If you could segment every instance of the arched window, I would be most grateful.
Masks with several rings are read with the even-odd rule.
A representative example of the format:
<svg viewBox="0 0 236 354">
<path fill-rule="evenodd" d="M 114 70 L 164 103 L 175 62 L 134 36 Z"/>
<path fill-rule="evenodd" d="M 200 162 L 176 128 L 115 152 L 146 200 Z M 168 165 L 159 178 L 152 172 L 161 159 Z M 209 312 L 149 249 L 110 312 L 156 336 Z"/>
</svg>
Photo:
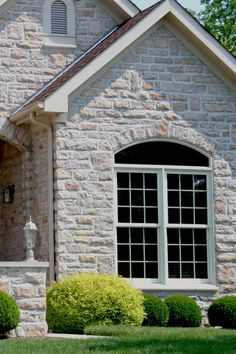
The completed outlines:
<svg viewBox="0 0 236 354">
<path fill-rule="evenodd" d="M 212 215 L 211 172 L 210 161 L 207 156 L 185 145 L 164 141 L 156 142 L 152 141 L 131 146 L 115 154 L 115 162 L 117 198 L 116 237 L 117 243 L 117 268 L 118 274 L 133 280 L 136 285 L 146 283 L 158 283 L 168 286 L 186 283 L 199 284 L 209 284 L 214 282 L 214 270 L 211 252 L 213 248 Z"/>
<path fill-rule="evenodd" d="M 44 31 L 44 46 L 61 47 L 75 47 L 75 10 L 73 0 L 45 0 L 44 3 L 43 13 Z"/>
</svg>

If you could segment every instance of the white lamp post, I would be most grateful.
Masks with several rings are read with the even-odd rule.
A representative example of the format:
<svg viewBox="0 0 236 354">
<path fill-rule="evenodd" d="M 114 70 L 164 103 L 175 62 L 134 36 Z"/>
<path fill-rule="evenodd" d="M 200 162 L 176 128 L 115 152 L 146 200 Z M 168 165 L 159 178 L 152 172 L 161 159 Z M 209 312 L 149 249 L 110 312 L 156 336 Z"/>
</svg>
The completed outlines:
<svg viewBox="0 0 236 354">
<path fill-rule="evenodd" d="M 35 241 L 36 241 L 37 228 L 35 224 L 32 221 L 31 217 L 30 215 L 30 220 L 27 224 L 26 222 L 25 226 L 23 230 L 24 232 L 26 246 L 27 250 L 26 255 L 26 261 L 35 261 L 34 256 Z"/>
</svg>

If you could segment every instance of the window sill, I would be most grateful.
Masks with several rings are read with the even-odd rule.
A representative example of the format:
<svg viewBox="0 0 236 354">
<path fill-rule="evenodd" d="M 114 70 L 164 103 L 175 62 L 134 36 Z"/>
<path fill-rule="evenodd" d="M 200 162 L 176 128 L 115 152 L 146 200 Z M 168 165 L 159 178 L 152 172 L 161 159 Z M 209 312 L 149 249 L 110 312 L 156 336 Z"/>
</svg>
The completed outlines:
<svg viewBox="0 0 236 354">
<path fill-rule="evenodd" d="M 45 47 L 52 47 L 69 48 L 76 48 L 76 42 L 75 37 L 50 35 L 45 35 L 43 38 L 43 43 Z"/>
<path fill-rule="evenodd" d="M 135 281 L 131 281 L 131 282 L 133 286 L 142 290 L 164 291 L 210 291 L 214 292 L 218 291 L 218 287 L 215 285 L 207 283 L 194 283 L 190 284 L 178 282 L 170 284 L 152 283 L 139 282 Z"/>
</svg>

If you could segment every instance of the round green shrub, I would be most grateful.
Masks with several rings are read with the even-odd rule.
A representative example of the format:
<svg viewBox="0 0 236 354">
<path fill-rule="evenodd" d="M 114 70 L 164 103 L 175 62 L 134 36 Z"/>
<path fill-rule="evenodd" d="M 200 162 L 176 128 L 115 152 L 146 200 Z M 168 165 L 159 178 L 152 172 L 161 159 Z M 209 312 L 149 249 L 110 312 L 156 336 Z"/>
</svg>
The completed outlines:
<svg viewBox="0 0 236 354">
<path fill-rule="evenodd" d="M 196 327 L 200 326 L 202 317 L 200 308 L 195 301 L 187 296 L 183 295 L 175 295 L 167 298 L 165 302 L 169 309 L 169 317 L 168 326 L 173 327 Z"/>
<path fill-rule="evenodd" d="M 208 310 L 208 319 L 211 326 L 220 326 L 224 328 L 232 329 L 236 329 L 236 296 L 231 295 L 229 296 L 224 296 L 218 299 L 213 301 Z"/>
<path fill-rule="evenodd" d="M 0 335 L 4 335 L 5 334 L 11 330 L 16 328 L 20 320 L 20 312 L 17 304 L 16 303 L 15 299 L 10 296 L 4 292 L 0 290 Z"/>
<path fill-rule="evenodd" d="M 48 289 L 47 296 L 47 306 L 46 319 L 50 330 L 56 333 L 83 333 L 83 329 L 89 325 L 100 325 L 123 324 L 129 326 L 141 325 L 144 317 L 143 300 L 143 296 L 141 292 L 133 287 L 120 277 L 108 275 L 87 273 L 83 273 L 70 276 L 61 280 L 54 284 Z"/>
<path fill-rule="evenodd" d="M 145 326 L 166 326 L 168 321 L 169 315 L 169 313 L 167 305 L 160 299 L 150 294 L 145 294 L 144 297 L 144 308 L 146 315 L 142 325 Z"/>
</svg>

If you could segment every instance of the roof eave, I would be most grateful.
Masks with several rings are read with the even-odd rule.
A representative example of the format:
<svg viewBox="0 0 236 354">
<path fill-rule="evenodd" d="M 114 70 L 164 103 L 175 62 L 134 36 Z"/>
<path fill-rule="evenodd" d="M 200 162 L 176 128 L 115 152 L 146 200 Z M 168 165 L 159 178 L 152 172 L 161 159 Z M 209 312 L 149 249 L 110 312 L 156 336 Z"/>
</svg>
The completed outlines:
<svg viewBox="0 0 236 354">
<path fill-rule="evenodd" d="M 20 124 L 27 123 L 29 119 L 29 117 L 32 112 L 36 112 L 39 113 L 44 111 L 44 104 L 45 103 L 37 101 L 39 102 L 35 102 L 13 113 L 9 118 L 10 122 L 14 123 L 18 125 Z"/>
<path fill-rule="evenodd" d="M 128 0 L 97 0 L 106 11 L 119 23 L 121 23 L 126 20 L 133 17 L 138 13 L 141 11 L 130 1 Z"/>
</svg>

